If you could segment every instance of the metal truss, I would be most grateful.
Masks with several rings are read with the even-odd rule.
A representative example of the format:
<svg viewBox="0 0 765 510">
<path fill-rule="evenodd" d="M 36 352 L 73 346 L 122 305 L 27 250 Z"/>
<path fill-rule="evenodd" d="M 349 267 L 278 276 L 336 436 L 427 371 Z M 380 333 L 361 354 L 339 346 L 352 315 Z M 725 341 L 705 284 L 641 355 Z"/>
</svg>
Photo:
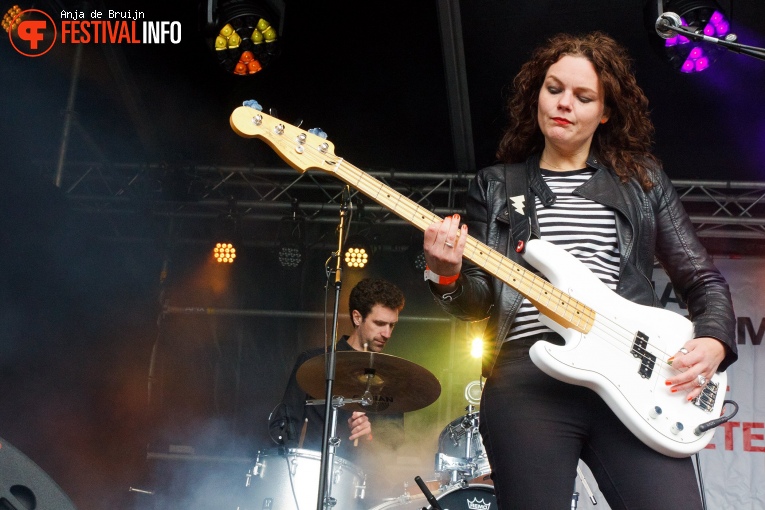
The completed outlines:
<svg viewBox="0 0 765 510">
<path fill-rule="evenodd" d="M 191 243 L 210 242 L 221 216 L 234 212 L 241 221 L 242 236 L 245 243 L 271 245 L 279 242 L 279 225 L 290 220 L 300 220 L 305 226 L 309 245 L 329 241 L 343 201 L 349 198 L 354 214 L 352 228 L 376 238 L 379 244 L 395 248 L 408 246 L 415 228 L 354 190 L 347 190 L 342 182 L 329 175 L 312 171 L 299 173 L 288 167 L 265 167 L 245 166 L 70 162 L 65 165 L 61 185 L 76 214 L 82 215 L 97 236 L 123 241 L 141 241 L 155 235 L 173 235 L 175 242 Z M 678 180 L 673 182 L 701 238 L 714 244 L 716 239 L 735 240 L 737 245 L 749 241 L 765 243 L 765 182 L 743 182 Z M 406 171 L 369 169 L 367 173 L 422 206 L 441 216 L 463 211 L 465 194 L 472 175 L 424 173 Z"/>
</svg>

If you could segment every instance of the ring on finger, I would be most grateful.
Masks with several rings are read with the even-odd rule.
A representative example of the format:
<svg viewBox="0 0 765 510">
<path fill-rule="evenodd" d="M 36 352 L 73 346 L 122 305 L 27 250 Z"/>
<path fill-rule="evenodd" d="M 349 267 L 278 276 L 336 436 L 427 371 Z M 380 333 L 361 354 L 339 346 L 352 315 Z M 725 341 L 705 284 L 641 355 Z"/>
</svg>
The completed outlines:
<svg viewBox="0 0 765 510">
<path fill-rule="evenodd" d="M 684 347 L 683 347 L 679 349 L 679 353 L 680 352 L 685 355 L 686 355 L 690 352 Z"/>
<path fill-rule="evenodd" d="M 701 374 L 700 373 L 697 377 L 697 383 L 699 387 L 702 387 L 706 385 L 707 381 L 706 377 Z"/>
<path fill-rule="evenodd" d="M 445 241 L 445 246 L 449 248 L 454 248 L 454 245 L 451 243 L 447 241 L 446 243 Z"/>
</svg>

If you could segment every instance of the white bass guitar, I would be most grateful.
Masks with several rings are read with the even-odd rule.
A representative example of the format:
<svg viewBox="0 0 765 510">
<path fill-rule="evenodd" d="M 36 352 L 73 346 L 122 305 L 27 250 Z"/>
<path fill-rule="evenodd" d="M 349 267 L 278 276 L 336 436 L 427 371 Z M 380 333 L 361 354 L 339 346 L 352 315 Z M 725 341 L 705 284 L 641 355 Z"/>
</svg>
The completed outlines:
<svg viewBox="0 0 765 510">
<path fill-rule="evenodd" d="M 635 436 L 658 452 L 673 457 L 687 457 L 706 447 L 713 437 L 714 427 L 706 429 L 705 424 L 720 417 L 727 383 L 726 373 L 718 373 L 707 383 L 699 397 L 689 402 L 683 392 L 672 393 L 665 384 L 666 379 L 676 374 L 668 360 L 687 341 L 693 338 L 693 325 L 688 319 L 671 311 L 634 304 L 613 292 L 579 261 L 563 249 L 542 240 L 530 240 L 523 258 L 545 276 L 546 280 L 470 236 L 466 241 L 464 256 L 530 300 L 540 312 L 540 320 L 565 338 L 565 345 L 559 346 L 543 341 L 534 344 L 530 352 L 533 362 L 550 376 L 565 382 L 590 388 L 600 396 Z M 242 137 L 262 139 L 291 166 L 301 172 L 314 168 L 332 174 L 422 231 L 441 218 L 334 154 L 334 145 L 321 137 L 286 123 L 250 107 L 244 106 L 235 109 L 229 118 L 232 129 Z"/>
</svg>

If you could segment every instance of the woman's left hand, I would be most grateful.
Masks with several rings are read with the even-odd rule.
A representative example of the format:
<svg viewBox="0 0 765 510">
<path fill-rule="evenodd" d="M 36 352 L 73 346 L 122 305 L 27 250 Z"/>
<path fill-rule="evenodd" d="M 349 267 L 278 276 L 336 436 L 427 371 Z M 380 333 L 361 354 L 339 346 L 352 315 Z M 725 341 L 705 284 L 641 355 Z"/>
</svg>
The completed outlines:
<svg viewBox="0 0 765 510">
<path fill-rule="evenodd" d="M 698 396 L 706 384 L 715 374 L 719 365 L 725 357 L 725 348 L 722 342 L 714 338 L 708 337 L 700 337 L 689 341 L 676 353 L 670 358 L 672 369 L 678 370 L 676 374 L 666 380 L 666 384 L 671 387 L 671 392 L 682 391 L 688 391 L 687 400 L 692 400 Z"/>
</svg>

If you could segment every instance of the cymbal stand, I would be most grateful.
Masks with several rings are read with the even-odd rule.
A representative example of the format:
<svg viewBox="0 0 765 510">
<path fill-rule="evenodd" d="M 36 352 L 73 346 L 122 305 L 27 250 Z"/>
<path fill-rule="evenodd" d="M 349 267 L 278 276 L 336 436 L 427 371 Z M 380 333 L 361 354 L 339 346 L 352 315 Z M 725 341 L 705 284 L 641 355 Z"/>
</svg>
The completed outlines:
<svg viewBox="0 0 765 510">
<path fill-rule="evenodd" d="M 346 399 L 340 396 L 335 396 L 330 400 L 331 412 L 329 423 L 331 435 L 328 442 L 329 446 L 326 452 L 323 452 L 322 459 L 322 467 L 324 468 L 326 458 L 326 476 L 320 474 L 320 490 L 319 494 L 323 494 L 323 488 L 326 488 L 326 495 L 321 500 L 321 504 L 331 508 L 335 506 L 337 502 L 331 495 L 333 482 L 334 477 L 332 475 L 334 464 L 336 448 L 340 441 L 336 434 L 337 424 L 337 409 L 347 404 L 356 403 L 363 405 L 369 405 L 372 400 L 365 397 L 354 399 Z M 324 399 L 307 399 L 305 405 L 326 405 L 327 401 Z M 322 488 L 322 480 L 324 487 Z"/>
<path fill-rule="evenodd" d="M 333 391 L 336 367 L 336 345 L 340 292 L 342 284 L 342 251 L 344 242 L 348 209 L 347 203 L 345 201 L 340 208 L 340 221 L 337 229 L 338 237 L 338 247 L 336 255 L 335 274 L 335 291 L 331 339 L 326 365 L 326 381 L 324 425 L 322 439 L 322 447 L 321 464 L 317 502 L 317 510 L 323 510 L 328 507 L 334 506 L 334 502 L 328 489 L 331 485 L 332 471 L 328 464 L 330 454 L 334 462 L 334 451 L 339 440 L 334 435 L 336 428 L 336 409 L 333 405 Z M 330 445 L 330 432 L 332 436 L 335 444 Z"/>
</svg>

